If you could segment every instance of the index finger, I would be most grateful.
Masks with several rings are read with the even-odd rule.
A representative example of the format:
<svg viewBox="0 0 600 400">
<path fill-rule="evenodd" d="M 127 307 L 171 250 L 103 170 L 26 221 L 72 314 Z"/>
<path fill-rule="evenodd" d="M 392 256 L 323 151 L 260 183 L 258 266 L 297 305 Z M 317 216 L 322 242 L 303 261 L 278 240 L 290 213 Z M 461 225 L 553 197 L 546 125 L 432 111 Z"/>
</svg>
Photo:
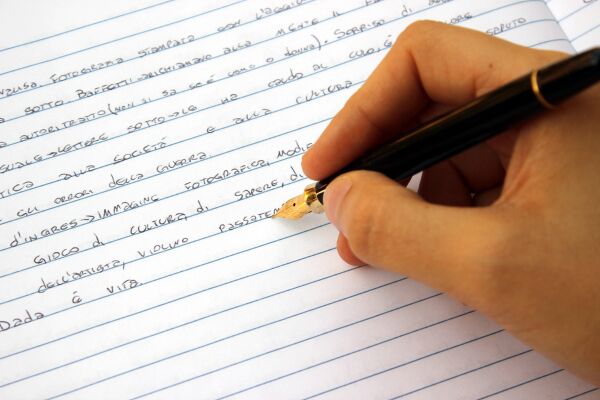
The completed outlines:
<svg viewBox="0 0 600 400">
<path fill-rule="evenodd" d="M 531 70 L 561 57 L 560 53 L 534 51 L 476 31 L 431 21 L 421 21 L 412 24 L 402 33 L 387 55 L 364 84 L 347 102 L 330 123 L 321 136 L 303 157 L 302 166 L 306 175 L 315 180 L 322 179 L 337 171 L 376 145 L 390 140 L 402 130 L 409 128 L 415 118 L 428 104 L 437 103 L 453 106 L 461 105 Z"/>
</svg>

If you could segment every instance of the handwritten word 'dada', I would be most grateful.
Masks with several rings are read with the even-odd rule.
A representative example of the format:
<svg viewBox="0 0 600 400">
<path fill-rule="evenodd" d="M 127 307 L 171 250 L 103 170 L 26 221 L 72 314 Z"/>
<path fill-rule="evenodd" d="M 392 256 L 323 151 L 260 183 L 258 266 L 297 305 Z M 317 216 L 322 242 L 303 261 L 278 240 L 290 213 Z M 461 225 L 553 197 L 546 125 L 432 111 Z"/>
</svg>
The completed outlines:
<svg viewBox="0 0 600 400">
<path fill-rule="evenodd" d="M 4 320 L 0 320 L 0 333 L 16 327 L 23 324 L 29 323 L 36 320 L 43 318 L 44 316 L 42 313 L 38 312 L 33 313 L 33 316 L 29 310 L 25 310 L 24 318 L 18 318 L 20 317 L 13 318 L 8 321 Z"/>
</svg>

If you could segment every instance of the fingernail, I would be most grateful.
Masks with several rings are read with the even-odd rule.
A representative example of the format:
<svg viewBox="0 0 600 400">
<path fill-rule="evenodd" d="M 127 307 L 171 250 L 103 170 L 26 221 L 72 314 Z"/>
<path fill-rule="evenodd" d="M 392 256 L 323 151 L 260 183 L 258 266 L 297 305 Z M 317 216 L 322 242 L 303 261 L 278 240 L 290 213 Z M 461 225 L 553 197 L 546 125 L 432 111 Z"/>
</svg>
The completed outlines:
<svg viewBox="0 0 600 400">
<path fill-rule="evenodd" d="M 325 191 L 324 200 L 324 205 L 327 217 L 330 221 L 340 232 L 344 233 L 343 228 L 339 222 L 338 218 L 339 214 L 339 208 L 351 187 L 352 183 L 349 179 L 342 178 L 338 178 L 329 185 Z"/>
</svg>

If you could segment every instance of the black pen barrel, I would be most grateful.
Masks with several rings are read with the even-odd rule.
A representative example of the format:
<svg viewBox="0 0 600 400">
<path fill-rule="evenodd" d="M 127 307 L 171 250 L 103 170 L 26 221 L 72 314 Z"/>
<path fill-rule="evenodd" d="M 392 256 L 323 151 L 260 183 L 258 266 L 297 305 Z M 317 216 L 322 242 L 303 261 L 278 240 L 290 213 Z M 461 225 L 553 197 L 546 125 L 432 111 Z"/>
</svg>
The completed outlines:
<svg viewBox="0 0 600 400">
<path fill-rule="evenodd" d="M 553 104 L 557 104 L 578 93 L 600 80 L 600 48 L 595 48 L 570 58 L 565 59 L 539 71 L 538 78 L 541 93 L 547 101 Z"/>
</svg>

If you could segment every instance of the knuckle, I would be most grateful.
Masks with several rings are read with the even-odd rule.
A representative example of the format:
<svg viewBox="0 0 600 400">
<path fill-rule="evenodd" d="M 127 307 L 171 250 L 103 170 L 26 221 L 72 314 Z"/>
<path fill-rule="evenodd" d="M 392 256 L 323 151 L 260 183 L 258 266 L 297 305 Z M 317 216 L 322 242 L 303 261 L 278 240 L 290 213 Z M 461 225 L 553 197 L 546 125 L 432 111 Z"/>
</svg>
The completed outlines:
<svg viewBox="0 0 600 400">
<path fill-rule="evenodd" d="M 400 34 L 399 38 L 403 41 L 409 42 L 409 43 L 426 39 L 437 32 L 443 24 L 434 21 L 424 20 L 419 20 L 421 21 L 416 21 L 407 26 L 404 31 Z"/>
<path fill-rule="evenodd" d="M 350 99 L 350 106 L 356 115 L 358 115 L 369 125 L 375 130 L 379 132 L 387 132 L 387 127 L 381 122 L 381 118 L 378 119 L 376 116 L 376 112 L 373 111 L 374 104 L 366 102 L 358 98 Z"/>
<path fill-rule="evenodd" d="M 559 60 L 568 56 L 569 54 L 556 51 L 546 50 L 531 50 L 535 53 L 536 60 L 538 65 L 545 65 Z"/>
</svg>

